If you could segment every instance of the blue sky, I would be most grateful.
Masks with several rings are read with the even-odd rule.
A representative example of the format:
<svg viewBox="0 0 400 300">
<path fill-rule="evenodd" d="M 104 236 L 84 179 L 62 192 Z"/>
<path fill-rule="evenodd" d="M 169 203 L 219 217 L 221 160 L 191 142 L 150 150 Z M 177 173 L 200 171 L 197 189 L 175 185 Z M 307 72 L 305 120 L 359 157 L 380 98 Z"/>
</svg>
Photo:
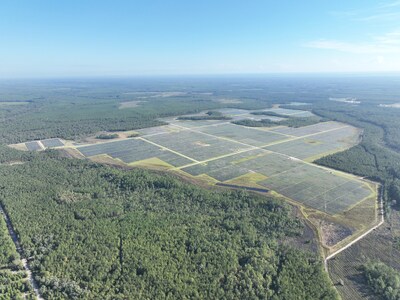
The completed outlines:
<svg viewBox="0 0 400 300">
<path fill-rule="evenodd" d="M 241 0 L 163 1 L 159 0 L 131 1 L 72 0 L 60 1 L 2 0 L 0 4 L 0 77 L 99 76 L 124 76 L 178 74 L 213 74 L 311 72 L 373 72 L 400 71 L 400 1 L 396 0 L 346 0 L 327 1 L 323 0 L 262 0 L 245 1 Z"/>
</svg>

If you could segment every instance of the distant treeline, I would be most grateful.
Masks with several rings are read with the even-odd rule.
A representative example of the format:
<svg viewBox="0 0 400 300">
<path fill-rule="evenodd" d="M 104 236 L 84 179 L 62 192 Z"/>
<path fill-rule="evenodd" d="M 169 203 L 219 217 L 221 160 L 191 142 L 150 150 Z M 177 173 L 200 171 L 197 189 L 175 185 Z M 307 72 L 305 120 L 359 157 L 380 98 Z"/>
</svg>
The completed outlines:
<svg viewBox="0 0 400 300">
<path fill-rule="evenodd" d="M 184 116 L 178 117 L 178 120 L 190 120 L 194 121 L 203 120 L 230 120 L 231 118 L 227 116 L 224 116 L 221 112 L 215 111 L 208 111 L 205 115 L 189 116 Z"/>
<path fill-rule="evenodd" d="M 258 121 L 256 120 L 245 119 L 231 122 L 234 124 L 250 127 L 266 127 L 283 126 L 296 127 L 294 128 L 301 127 L 316 124 L 322 121 L 326 121 L 326 119 L 322 119 L 318 117 L 287 117 L 286 115 L 286 119 L 279 121 L 275 121 L 268 119 L 263 119 Z"/>
<path fill-rule="evenodd" d="M 110 139 L 114 139 L 119 137 L 119 135 L 115 133 L 113 134 L 107 134 L 103 133 L 96 136 L 97 139 L 106 139 L 104 140 Z"/>
</svg>

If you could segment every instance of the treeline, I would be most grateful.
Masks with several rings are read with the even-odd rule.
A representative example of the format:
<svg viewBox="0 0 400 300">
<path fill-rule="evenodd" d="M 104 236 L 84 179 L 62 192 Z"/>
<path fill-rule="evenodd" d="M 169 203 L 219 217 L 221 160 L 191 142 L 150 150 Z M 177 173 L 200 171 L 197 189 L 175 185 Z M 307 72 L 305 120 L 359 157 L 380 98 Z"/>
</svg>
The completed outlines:
<svg viewBox="0 0 400 300">
<path fill-rule="evenodd" d="M 227 116 L 224 116 L 221 112 L 217 111 L 207 111 L 205 115 L 189 116 L 184 116 L 178 117 L 178 120 L 190 120 L 194 121 L 203 120 L 230 120 L 231 118 Z"/>
<path fill-rule="evenodd" d="M 250 114 L 257 115 L 261 115 L 272 116 L 286 118 L 287 116 L 288 115 L 284 115 L 271 111 L 255 111 L 257 112 L 253 112 Z"/>
<path fill-rule="evenodd" d="M 22 266 L 19 255 L 17 252 L 9 234 L 5 221 L 2 215 L 0 215 L 0 300 L 21 299 L 35 299 L 31 286 L 27 278 L 27 276 Z"/>
<path fill-rule="evenodd" d="M 82 160 L 67 159 L 58 156 L 58 152 L 52 150 L 21 157 L 17 151 L 0 148 L 1 160 L 23 160 L 24 164 L 14 165 L 0 164 L 0 199 L 11 218 L 24 250 L 24 256 L 28 257 L 43 296 L 47 299 L 161 299 L 204 298 L 227 299 L 337 299 L 337 295 L 323 269 L 321 261 L 313 255 L 281 246 L 278 241 L 288 236 L 295 236 L 301 232 L 302 224 L 292 216 L 290 208 L 273 198 L 253 195 L 242 191 L 208 190 L 186 183 L 173 177 L 139 170 L 124 171 Z"/>
<path fill-rule="evenodd" d="M 250 127 L 271 127 L 279 125 L 276 123 L 278 122 L 274 122 L 268 119 L 256 120 L 247 119 L 243 119 L 243 120 L 232 121 L 231 123 L 233 124 Z"/>
<path fill-rule="evenodd" d="M 326 121 L 326 119 L 322 119 L 318 117 L 287 117 L 286 115 L 286 119 L 279 121 L 274 121 L 269 119 L 255 120 L 245 119 L 231 122 L 234 124 L 250 127 L 263 127 L 284 126 L 293 127 L 295 128 L 312 125 L 324 121 Z"/>
<path fill-rule="evenodd" d="M 96 139 L 103 139 L 105 140 L 118 138 L 119 136 L 119 135 L 115 133 L 113 134 L 107 134 L 103 133 L 98 135 L 97 134 Z"/>
<path fill-rule="evenodd" d="M 375 294 L 385 300 L 400 300 L 400 272 L 380 262 L 368 262 L 363 266 L 362 270 L 369 287 L 373 290 Z"/>
<path fill-rule="evenodd" d="M 392 131 L 387 131 L 390 122 L 391 127 L 397 126 L 397 132 L 400 132 L 400 120 L 394 121 L 391 112 L 372 105 L 363 105 L 355 107 L 341 104 L 330 105 L 329 104 L 317 105 L 313 110 L 316 114 L 338 121 L 347 123 L 363 129 L 362 140 L 358 145 L 345 151 L 324 157 L 316 161 L 317 163 L 369 178 L 384 184 L 383 195 L 386 202 L 387 210 L 393 202 L 400 203 L 400 154 L 393 149 L 395 145 L 388 141 L 395 141 L 397 133 L 392 136 Z"/>
</svg>

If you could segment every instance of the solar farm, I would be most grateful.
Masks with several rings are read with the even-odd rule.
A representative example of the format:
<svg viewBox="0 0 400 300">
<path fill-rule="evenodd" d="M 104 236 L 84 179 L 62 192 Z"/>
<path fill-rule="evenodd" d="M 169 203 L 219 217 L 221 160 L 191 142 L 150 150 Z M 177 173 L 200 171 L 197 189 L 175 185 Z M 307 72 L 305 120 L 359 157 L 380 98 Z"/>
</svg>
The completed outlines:
<svg viewBox="0 0 400 300">
<path fill-rule="evenodd" d="M 38 151 L 47 149 L 52 148 L 61 147 L 65 145 L 63 141 L 62 140 L 57 138 L 52 138 L 54 139 L 49 139 L 34 141 L 24 143 L 25 147 L 30 151 Z"/>
<path fill-rule="evenodd" d="M 374 192 L 370 185 L 357 177 L 312 164 L 313 159 L 332 153 L 349 148 L 358 142 L 360 132 L 357 128 L 341 123 L 330 121 L 297 128 L 281 126 L 269 127 L 247 127 L 230 123 L 234 120 L 247 119 L 259 120 L 266 118 L 277 121 L 285 116 L 296 117 L 308 117 L 314 115 L 307 111 L 278 108 L 266 109 L 280 116 L 254 114 L 250 111 L 239 109 L 219 109 L 224 116 L 229 116 L 230 120 L 191 120 L 175 118 L 164 118 L 168 125 L 137 130 L 138 137 L 128 138 L 90 144 L 76 144 L 65 146 L 78 150 L 83 156 L 94 159 L 104 157 L 129 165 L 138 165 L 150 167 L 161 167 L 201 180 L 205 180 L 214 184 L 232 187 L 258 189 L 262 191 L 272 191 L 308 208 L 317 210 L 333 216 L 345 212 L 364 199 L 370 197 Z M 53 139 L 25 143 L 28 150 L 38 150 L 49 147 L 59 147 L 64 145 L 60 139 Z"/>
</svg>

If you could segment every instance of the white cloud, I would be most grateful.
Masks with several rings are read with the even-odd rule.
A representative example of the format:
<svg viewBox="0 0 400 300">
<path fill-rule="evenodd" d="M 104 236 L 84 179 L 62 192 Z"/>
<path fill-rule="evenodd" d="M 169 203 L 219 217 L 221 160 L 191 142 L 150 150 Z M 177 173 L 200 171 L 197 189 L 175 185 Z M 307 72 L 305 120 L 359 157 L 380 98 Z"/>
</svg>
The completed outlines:
<svg viewBox="0 0 400 300">
<path fill-rule="evenodd" d="M 390 8 L 400 6 L 400 1 L 396 0 L 398 1 L 392 1 L 381 5 L 382 8 Z"/>
<path fill-rule="evenodd" d="M 395 31 L 397 32 L 392 32 L 379 36 L 374 37 L 372 41 L 366 42 L 349 42 L 334 40 L 324 39 L 308 42 L 304 46 L 311 48 L 330 50 L 334 50 L 344 52 L 359 54 L 381 54 L 396 53 L 400 53 L 400 31 Z"/>
<path fill-rule="evenodd" d="M 398 20 L 400 16 L 400 12 L 389 12 L 385 13 L 380 13 L 372 14 L 367 16 L 355 18 L 355 20 L 362 21 L 380 21 L 378 20 L 385 21 L 391 21 L 395 20 L 396 21 Z"/>
<path fill-rule="evenodd" d="M 387 33 L 381 36 L 379 36 L 375 37 L 375 40 L 380 43 L 386 45 L 400 45 L 400 31 L 396 31 L 388 33 Z"/>
<path fill-rule="evenodd" d="M 378 3 L 372 6 L 366 6 L 362 8 L 354 10 L 342 11 L 331 11 L 330 14 L 335 17 L 346 18 L 352 21 L 371 22 L 377 23 L 392 24 L 398 24 L 400 16 L 400 0 L 395 0 L 397 1 L 393 1 Z"/>
</svg>

